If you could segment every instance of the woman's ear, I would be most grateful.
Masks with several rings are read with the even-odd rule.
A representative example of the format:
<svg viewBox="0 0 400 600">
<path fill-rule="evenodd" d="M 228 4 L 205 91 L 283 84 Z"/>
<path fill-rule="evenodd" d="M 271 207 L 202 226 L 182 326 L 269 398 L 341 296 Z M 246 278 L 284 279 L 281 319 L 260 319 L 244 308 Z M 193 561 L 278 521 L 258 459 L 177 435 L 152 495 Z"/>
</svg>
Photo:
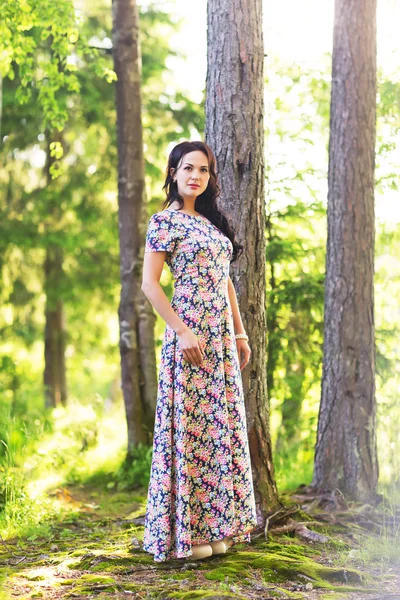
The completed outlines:
<svg viewBox="0 0 400 600">
<path fill-rule="evenodd" d="M 173 179 L 173 175 L 175 171 L 175 169 L 171 167 L 170 170 L 170 175 Z"/>
</svg>

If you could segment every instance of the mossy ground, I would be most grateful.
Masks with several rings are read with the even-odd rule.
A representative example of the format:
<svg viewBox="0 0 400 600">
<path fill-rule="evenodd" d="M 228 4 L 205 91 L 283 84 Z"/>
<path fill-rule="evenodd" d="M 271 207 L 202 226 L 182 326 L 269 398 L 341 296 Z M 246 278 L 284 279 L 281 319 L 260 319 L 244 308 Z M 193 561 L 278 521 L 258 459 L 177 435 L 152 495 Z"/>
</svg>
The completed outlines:
<svg viewBox="0 0 400 600">
<path fill-rule="evenodd" d="M 166 563 L 154 563 L 152 556 L 141 550 L 143 527 L 140 518 L 144 513 L 145 494 L 106 491 L 94 488 L 74 486 L 56 491 L 71 509 L 62 512 L 52 524 L 50 538 L 20 539 L 0 544 L 1 577 L 4 581 L 4 589 L 0 596 L 4 600 L 14 598 L 41 598 L 45 599 L 80 598 L 118 599 L 123 598 L 191 600 L 199 598 L 264 599 L 281 598 L 319 600 L 331 598 L 366 598 L 382 584 L 370 577 L 367 568 L 362 572 L 343 563 L 343 553 L 338 560 L 339 553 L 350 547 L 340 532 L 334 537 L 334 528 L 328 528 L 333 541 L 323 546 L 305 544 L 290 536 L 272 537 L 268 542 L 261 537 L 250 544 L 235 545 L 224 555 L 211 557 L 202 561 L 170 561 Z"/>
</svg>

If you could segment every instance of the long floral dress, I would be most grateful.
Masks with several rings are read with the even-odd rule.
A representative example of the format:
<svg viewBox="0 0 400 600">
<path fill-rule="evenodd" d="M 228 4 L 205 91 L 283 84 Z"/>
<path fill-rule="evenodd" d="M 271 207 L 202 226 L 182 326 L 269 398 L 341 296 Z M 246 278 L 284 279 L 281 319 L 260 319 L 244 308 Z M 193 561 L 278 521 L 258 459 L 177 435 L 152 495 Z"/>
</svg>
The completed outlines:
<svg viewBox="0 0 400 600">
<path fill-rule="evenodd" d="M 152 462 L 146 509 L 143 549 L 154 555 L 154 561 L 161 562 L 174 558 L 183 558 L 192 555 L 191 546 L 221 539 L 230 535 L 234 542 L 250 542 L 250 532 L 257 524 L 242 382 L 228 291 L 229 266 L 233 251 L 232 242 L 204 216 L 189 215 L 170 208 L 152 215 L 148 224 L 145 252 L 167 251 L 166 260 L 174 279 L 174 293 L 170 304 L 180 317 L 202 342 L 205 353 L 202 366 L 195 366 L 184 359 L 176 332 L 167 323 L 162 346 L 154 433 Z"/>
</svg>

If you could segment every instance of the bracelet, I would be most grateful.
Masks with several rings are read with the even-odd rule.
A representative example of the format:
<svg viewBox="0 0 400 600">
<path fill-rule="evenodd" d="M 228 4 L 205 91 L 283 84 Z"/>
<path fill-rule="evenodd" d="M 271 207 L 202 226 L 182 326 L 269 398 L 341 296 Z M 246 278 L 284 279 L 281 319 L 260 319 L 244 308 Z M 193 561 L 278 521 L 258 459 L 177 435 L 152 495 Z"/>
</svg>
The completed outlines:
<svg viewBox="0 0 400 600">
<path fill-rule="evenodd" d="M 247 340 L 249 339 L 246 333 L 242 333 L 240 334 L 235 334 L 235 339 L 243 339 Z"/>
</svg>

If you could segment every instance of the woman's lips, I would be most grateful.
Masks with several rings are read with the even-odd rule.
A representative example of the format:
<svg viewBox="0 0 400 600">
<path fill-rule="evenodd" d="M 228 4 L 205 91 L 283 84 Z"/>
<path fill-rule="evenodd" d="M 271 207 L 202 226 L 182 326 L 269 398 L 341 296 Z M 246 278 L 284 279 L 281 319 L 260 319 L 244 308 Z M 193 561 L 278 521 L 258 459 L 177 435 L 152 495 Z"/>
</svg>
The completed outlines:
<svg viewBox="0 0 400 600">
<path fill-rule="evenodd" d="M 189 184 L 189 187 L 193 187 L 196 188 L 201 187 L 199 185 L 191 184 Z"/>
</svg>

